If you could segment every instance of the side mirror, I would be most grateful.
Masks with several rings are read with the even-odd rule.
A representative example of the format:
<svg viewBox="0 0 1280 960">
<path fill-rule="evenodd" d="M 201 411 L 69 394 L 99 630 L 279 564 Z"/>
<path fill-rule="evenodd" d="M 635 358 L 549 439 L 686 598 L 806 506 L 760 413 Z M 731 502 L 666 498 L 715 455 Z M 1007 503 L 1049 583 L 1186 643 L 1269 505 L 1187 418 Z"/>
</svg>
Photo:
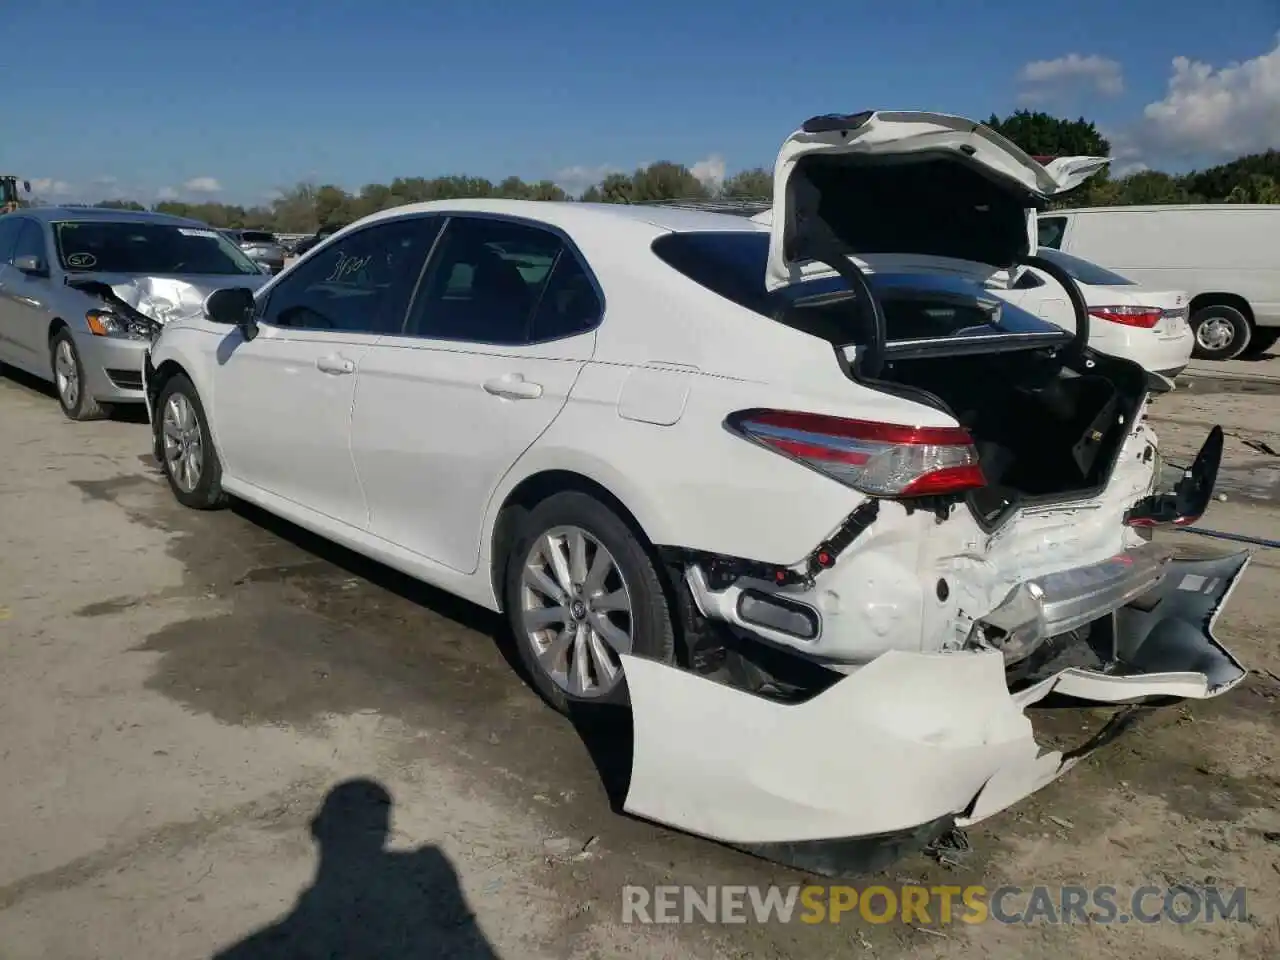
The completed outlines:
<svg viewBox="0 0 1280 960">
<path fill-rule="evenodd" d="M 253 293 L 249 288 L 237 287 L 218 289 L 209 295 L 205 303 L 205 311 L 211 321 L 218 324 L 238 327 L 246 340 L 252 340 L 257 334 L 257 325 L 253 318 L 255 303 Z"/>
<path fill-rule="evenodd" d="M 32 255 L 24 255 L 14 259 L 13 266 L 18 270 L 26 275 L 40 277 L 49 277 L 48 265 L 40 257 Z"/>
</svg>

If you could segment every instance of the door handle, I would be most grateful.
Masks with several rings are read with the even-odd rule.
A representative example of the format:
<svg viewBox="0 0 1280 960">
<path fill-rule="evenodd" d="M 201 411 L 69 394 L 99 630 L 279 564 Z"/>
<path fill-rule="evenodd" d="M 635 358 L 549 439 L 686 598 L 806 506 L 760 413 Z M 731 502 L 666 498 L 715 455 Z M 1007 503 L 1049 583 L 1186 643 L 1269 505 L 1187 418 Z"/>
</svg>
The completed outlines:
<svg viewBox="0 0 1280 960">
<path fill-rule="evenodd" d="M 517 373 L 488 380 L 483 385 L 483 389 L 490 394 L 509 399 L 536 399 L 542 395 L 543 389 L 541 384 L 526 381 L 522 375 Z"/>
<path fill-rule="evenodd" d="M 323 372 L 336 375 L 350 374 L 355 371 L 355 362 L 338 355 L 332 355 L 318 358 L 315 362 L 317 368 Z"/>
<path fill-rule="evenodd" d="M 35 308 L 39 308 L 42 307 L 42 303 L 36 299 L 21 295 L 19 295 L 13 298 L 20 302 Z"/>
</svg>

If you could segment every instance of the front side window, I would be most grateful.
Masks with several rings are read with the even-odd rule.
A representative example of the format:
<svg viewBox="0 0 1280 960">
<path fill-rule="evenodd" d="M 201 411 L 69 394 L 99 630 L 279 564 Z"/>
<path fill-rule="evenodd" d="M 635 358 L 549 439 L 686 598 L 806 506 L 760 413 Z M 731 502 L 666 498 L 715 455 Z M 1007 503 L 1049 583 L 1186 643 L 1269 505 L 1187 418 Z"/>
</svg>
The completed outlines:
<svg viewBox="0 0 1280 960">
<path fill-rule="evenodd" d="M 12 253 L 12 261 L 22 257 L 36 257 L 47 267 L 48 263 L 46 243 L 43 231 L 37 222 L 28 219 L 23 221 L 22 227 L 17 235 Z"/>
<path fill-rule="evenodd" d="M 496 344 L 523 344 L 531 341 L 533 319 L 561 255 L 571 256 L 559 237 L 545 229 L 498 219 L 476 217 L 455 217 L 450 220 L 410 314 L 407 333 L 428 338 Z M 556 314 L 554 306 L 543 324 L 545 329 L 580 321 L 581 306 L 575 306 L 567 292 L 564 302 L 569 320 Z M 564 281 L 572 284 L 571 274 Z"/>
<path fill-rule="evenodd" d="M 399 333 L 410 295 L 441 223 L 439 217 L 393 219 L 353 233 L 314 256 L 291 272 L 271 291 L 261 320 L 270 325 L 303 329 L 371 333 Z"/>
<path fill-rule="evenodd" d="M 53 226 L 58 259 L 64 269 L 73 272 L 104 272 L 144 275 L 207 275 L 228 276 L 261 275 L 261 269 L 222 233 L 211 228 L 142 221 L 60 221 Z"/>
<path fill-rule="evenodd" d="M 28 222 L 25 218 L 13 216 L 0 216 L 0 264 L 10 263 L 12 258 L 12 251 L 19 232 L 24 224 Z"/>
</svg>

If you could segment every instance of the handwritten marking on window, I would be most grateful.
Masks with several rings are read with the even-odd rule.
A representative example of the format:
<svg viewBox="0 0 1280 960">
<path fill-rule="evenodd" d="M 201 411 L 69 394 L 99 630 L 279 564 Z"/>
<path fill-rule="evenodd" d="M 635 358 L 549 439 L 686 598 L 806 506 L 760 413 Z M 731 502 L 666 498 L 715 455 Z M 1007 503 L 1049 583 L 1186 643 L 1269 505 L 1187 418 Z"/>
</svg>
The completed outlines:
<svg viewBox="0 0 1280 960">
<path fill-rule="evenodd" d="M 340 252 L 338 258 L 330 275 L 325 282 L 343 282 L 353 278 L 366 268 L 372 259 L 372 255 L 366 255 L 362 257 L 353 257 Z"/>
</svg>

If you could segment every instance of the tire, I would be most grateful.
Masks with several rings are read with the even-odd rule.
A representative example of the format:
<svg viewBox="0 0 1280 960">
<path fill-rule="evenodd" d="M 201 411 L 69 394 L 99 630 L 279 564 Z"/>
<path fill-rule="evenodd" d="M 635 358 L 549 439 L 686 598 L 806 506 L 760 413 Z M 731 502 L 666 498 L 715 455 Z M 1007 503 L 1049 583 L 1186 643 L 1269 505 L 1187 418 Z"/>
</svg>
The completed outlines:
<svg viewBox="0 0 1280 960">
<path fill-rule="evenodd" d="M 1253 329 L 1248 319 L 1240 310 L 1225 304 L 1212 304 L 1199 309 L 1191 316 L 1190 325 L 1196 338 L 1193 356 L 1205 360 L 1229 360 L 1240 356 L 1250 345 Z"/>
<path fill-rule="evenodd" d="M 605 634 L 594 629 L 604 619 L 606 633 L 630 632 L 631 654 L 673 664 L 675 647 L 673 616 L 659 570 L 646 546 L 617 514 L 587 493 L 568 491 L 550 496 L 522 516 L 505 562 L 504 609 L 522 663 L 536 691 L 559 712 L 568 715 L 576 704 L 629 705 L 629 697 L 614 648 L 603 650 L 607 664 L 617 671 L 612 677 L 597 667 L 601 655 L 590 656 L 595 641 L 603 640 Z M 526 581 L 526 571 L 535 566 L 541 569 L 565 602 L 557 605 L 550 592 L 539 592 Z M 571 591 L 563 591 L 554 577 L 547 552 L 553 545 L 562 548 L 563 571 L 570 575 Z M 613 564 L 601 587 L 583 581 L 582 570 L 594 571 L 602 547 Z M 551 616 L 542 630 L 533 629 L 538 621 L 526 622 L 526 605 L 560 611 L 561 620 Z M 575 530 L 585 536 L 585 560 L 573 571 L 567 543 L 575 538 Z M 575 683 L 570 669 L 575 651 L 582 649 L 588 683 Z M 628 603 L 630 616 L 617 609 L 591 609 L 605 595 L 617 602 L 620 592 Z M 566 631 L 572 638 L 560 655 L 547 664 L 538 656 L 563 643 Z M 581 590 L 572 592 L 574 575 Z"/>
<path fill-rule="evenodd" d="M 221 464 L 210 432 L 206 415 L 196 389 L 185 375 L 177 374 L 166 382 L 158 395 L 155 408 L 155 433 L 161 468 L 176 499 L 189 508 L 205 510 L 216 509 L 226 506 L 227 498 L 221 487 Z M 198 443 L 198 454 L 194 460 L 183 459 L 181 454 L 195 452 Z M 171 427 L 176 429 L 175 436 L 168 433 Z"/>
<path fill-rule="evenodd" d="M 1264 354 L 1273 347 L 1280 338 L 1280 328 L 1264 328 L 1254 327 L 1247 349 L 1243 352 L 1243 356 L 1250 357 L 1258 357 Z"/>
<path fill-rule="evenodd" d="M 66 418 L 78 422 L 102 419 L 108 414 L 87 391 L 83 365 L 70 329 L 63 327 L 50 339 L 50 367 L 59 404 Z"/>
</svg>

